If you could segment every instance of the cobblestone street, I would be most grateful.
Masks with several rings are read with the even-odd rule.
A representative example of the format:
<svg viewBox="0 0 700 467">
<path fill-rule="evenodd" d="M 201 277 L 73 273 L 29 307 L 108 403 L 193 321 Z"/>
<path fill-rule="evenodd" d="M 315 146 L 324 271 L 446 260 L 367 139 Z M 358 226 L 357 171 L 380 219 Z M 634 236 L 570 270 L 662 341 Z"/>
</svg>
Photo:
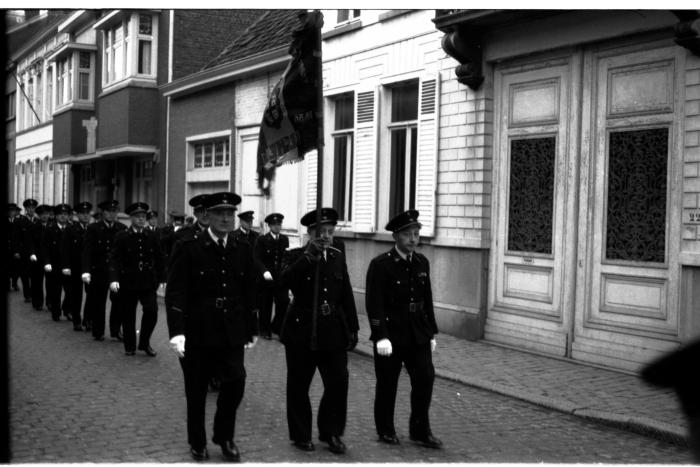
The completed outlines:
<svg viewBox="0 0 700 467">
<path fill-rule="evenodd" d="M 11 454 L 14 462 L 190 462 L 185 430 L 185 401 L 181 370 L 173 353 L 168 349 L 165 319 L 162 303 L 152 345 L 160 353 L 152 359 L 140 352 L 132 358 L 124 355 L 122 343 L 114 341 L 95 342 L 88 333 L 74 332 L 69 321 L 53 322 L 48 312 L 33 311 L 17 291 L 9 296 Z M 334 456 L 317 443 L 317 452 L 303 453 L 289 444 L 285 413 L 285 368 L 283 347 L 277 340 L 262 341 L 245 356 L 248 375 L 245 397 L 238 413 L 236 439 L 244 462 L 443 462 L 692 463 L 692 458 L 688 449 L 446 380 L 436 379 L 431 412 L 433 432 L 445 442 L 445 449 L 435 451 L 413 446 L 408 439 L 409 377 L 401 375 L 396 425 L 403 443 L 395 448 L 377 443 L 372 413 L 374 378 L 373 361 L 357 354 L 349 355 L 350 385 L 348 424 L 344 440 L 348 447 L 346 456 Z M 315 415 L 321 391 L 320 376 L 314 377 L 312 400 Z M 209 438 L 216 394 L 211 393 L 208 402 L 208 432 Z M 218 447 L 209 443 L 211 462 L 222 462 Z"/>
</svg>

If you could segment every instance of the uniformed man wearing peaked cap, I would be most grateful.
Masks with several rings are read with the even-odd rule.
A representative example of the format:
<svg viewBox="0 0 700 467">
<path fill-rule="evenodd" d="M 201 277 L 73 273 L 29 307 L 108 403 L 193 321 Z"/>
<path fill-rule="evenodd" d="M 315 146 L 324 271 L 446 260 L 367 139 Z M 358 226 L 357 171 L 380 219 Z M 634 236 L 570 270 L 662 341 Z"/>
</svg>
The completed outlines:
<svg viewBox="0 0 700 467">
<path fill-rule="evenodd" d="M 253 230 L 252 227 L 254 216 L 254 211 L 245 211 L 238 214 L 239 222 L 239 227 L 233 231 L 233 235 L 238 238 L 246 240 L 253 247 L 254 247 L 259 235 L 257 231 Z"/>
<path fill-rule="evenodd" d="M 91 203 L 84 201 L 73 206 L 79 220 L 69 225 L 62 241 L 61 250 L 61 273 L 69 278 L 68 295 L 69 312 L 73 320 L 73 330 L 78 331 L 90 328 L 90 322 L 86 308 L 81 319 L 81 311 L 83 291 L 85 287 L 81 277 L 81 257 L 85 236 L 90 220 L 90 214 L 93 207 Z"/>
<path fill-rule="evenodd" d="M 16 203 L 8 203 L 8 223 L 6 231 L 8 248 L 6 260 L 8 271 L 11 281 L 11 289 L 16 291 L 20 289 L 17 282 L 20 275 L 21 266 L 20 259 L 20 249 L 18 241 L 21 239 L 20 222 L 17 221 L 20 210 Z M 23 287 L 27 288 L 27 283 L 23 283 Z"/>
<path fill-rule="evenodd" d="M 53 207 L 56 222 L 52 223 L 43 231 L 41 243 L 41 258 L 46 277 L 46 298 L 47 306 L 51 312 L 54 321 L 59 321 L 62 312 L 68 321 L 72 321 L 69 289 L 70 285 L 70 278 L 62 273 L 61 246 L 67 233 L 69 224 L 68 220 L 73 211 L 71 206 L 67 204 L 60 204 Z M 64 301 L 60 301 L 63 290 Z"/>
<path fill-rule="evenodd" d="M 123 321 L 123 330 L 125 354 L 129 356 L 134 355 L 137 348 L 135 322 L 138 303 L 142 305 L 142 316 L 138 346 L 138 350 L 142 350 L 149 356 L 153 357 L 157 354 L 150 344 L 150 338 L 157 322 L 157 287 L 165 281 L 164 260 L 160 245 L 155 233 L 146 229 L 146 218 L 149 207 L 146 203 L 136 202 L 126 208 L 125 212 L 130 216 L 131 222 L 129 229 L 118 232 L 114 238 L 114 246 L 110 260 L 109 271 L 110 288 L 112 292 L 119 295 Z"/>
<path fill-rule="evenodd" d="M 280 280 L 282 265 L 285 253 L 289 246 L 289 240 L 287 236 L 281 233 L 282 222 L 285 217 L 280 213 L 271 213 L 264 219 L 269 228 L 269 232 L 259 237 L 255 246 L 256 257 L 262 273 L 263 280 L 261 290 L 260 325 L 260 333 L 265 339 L 270 339 L 272 333 L 279 334 L 283 316 L 286 311 L 289 302 L 288 289 L 281 285 Z M 273 300 L 275 307 L 275 317 L 272 321 L 272 310 Z"/>
<path fill-rule="evenodd" d="M 17 267 L 19 278 L 22 283 L 22 289 L 25 303 L 32 303 L 31 272 L 31 267 L 28 238 L 30 227 L 38 221 L 35 214 L 35 209 L 38 204 L 36 200 L 32 199 L 25 199 L 22 204 L 25 210 L 25 214 L 20 214 L 15 218 L 13 231 L 14 247 L 13 257 L 17 259 Z"/>
<path fill-rule="evenodd" d="M 34 211 L 38 217 L 36 221 L 29 224 L 25 237 L 26 247 L 30 264 L 30 279 L 32 286 L 32 304 L 35 310 L 42 310 L 44 302 L 45 273 L 42 255 L 42 240 L 44 232 L 49 226 L 50 214 L 53 208 L 47 205 L 43 204 L 36 206 Z"/>
<path fill-rule="evenodd" d="M 170 218 L 170 223 L 163 227 L 160 231 L 160 241 L 161 247 L 165 256 L 166 264 L 167 265 L 175 243 L 175 233 L 184 227 L 185 213 L 174 209 L 167 212 Z"/>
<path fill-rule="evenodd" d="M 419 241 L 420 224 L 418 211 L 411 209 L 396 216 L 388 222 L 385 229 L 392 232 L 395 243 L 391 250 L 374 258 L 369 265 L 366 280 L 366 307 L 370 322 L 371 332 L 370 338 L 374 343 L 374 360 L 377 379 L 374 406 L 375 424 L 380 441 L 389 444 L 399 444 L 393 418 L 398 380 L 403 363 L 409 373 L 411 382 L 411 410 L 409 422 L 409 436 L 412 441 L 425 447 L 440 448 L 443 443 L 432 434 L 429 422 L 429 410 L 434 379 L 432 356 L 436 343 L 434 336 L 438 333 L 434 314 L 428 258 L 415 251 Z"/>
<path fill-rule="evenodd" d="M 105 306 L 108 292 L 112 306 L 110 311 L 109 328 L 111 337 L 120 341 L 123 337 L 121 331 L 122 322 L 119 296 L 109 291 L 109 260 L 113 247 L 116 233 L 126 229 L 125 225 L 117 221 L 117 210 L 119 205 L 116 200 L 108 200 L 97 204 L 102 213 L 101 220 L 89 225 L 86 231 L 82 256 L 82 273 L 81 277 L 84 283 L 88 284 L 85 308 L 92 322 L 92 334 L 94 339 L 98 341 L 104 340 L 105 324 Z"/>
<path fill-rule="evenodd" d="M 193 209 L 196 220 L 192 225 L 185 226 L 177 231 L 174 235 L 174 239 L 173 248 L 176 248 L 177 242 L 189 237 L 199 235 L 207 229 L 209 223 L 207 215 L 207 211 L 204 205 L 204 201 L 208 195 L 204 194 L 201 194 L 193 197 L 189 200 L 189 204 Z"/>
<path fill-rule="evenodd" d="M 285 346 L 287 369 L 287 416 L 290 439 L 297 448 L 307 451 L 316 449 L 311 439 L 312 417 L 309 395 L 309 388 L 316 370 L 320 372 L 325 387 L 318 413 L 319 440 L 327 444 L 332 453 L 341 454 L 347 450 L 342 440 L 346 422 L 348 382 L 347 351 L 353 349 L 357 343 L 358 320 L 345 257 L 341 251 L 333 247 L 333 237 L 338 217 L 338 212 L 331 208 L 322 208 L 318 224 L 316 209 L 302 216 L 301 223 L 307 227 L 311 238 L 304 247 L 291 250 L 286 257 L 282 275 L 282 285 L 291 289 L 294 297 L 283 322 L 280 337 Z M 314 284 L 318 273 L 318 301 L 314 303 Z"/>
<path fill-rule="evenodd" d="M 242 399 L 245 385 L 244 349 L 252 347 L 257 339 L 257 317 L 253 254 L 250 245 L 233 237 L 229 232 L 233 229 L 236 207 L 242 200 L 236 193 L 222 192 L 208 195 L 203 203 L 208 212 L 209 226 L 203 234 L 184 239 L 174 250 L 169 269 L 165 300 L 171 345 L 179 357 L 184 376 L 187 405 L 187 428 L 191 455 L 196 460 L 203 460 L 209 457 L 206 446 L 205 409 L 208 384 L 212 375 L 216 375 L 221 383 L 214 422 L 212 441 L 220 446 L 224 458 L 229 461 L 240 461 L 240 454 L 234 440 L 236 411 Z"/>
</svg>

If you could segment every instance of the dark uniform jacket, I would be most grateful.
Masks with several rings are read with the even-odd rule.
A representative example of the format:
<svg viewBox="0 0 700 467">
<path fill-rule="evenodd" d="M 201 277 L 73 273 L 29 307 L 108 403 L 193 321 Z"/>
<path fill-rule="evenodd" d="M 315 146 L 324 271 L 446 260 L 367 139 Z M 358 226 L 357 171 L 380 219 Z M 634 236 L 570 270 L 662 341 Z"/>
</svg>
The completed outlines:
<svg viewBox="0 0 700 467">
<path fill-rule="evenodd" d="M 109 228 L 104 220 L 89 225 L 85 237 L 82 258 L 82 273 L 90 273 L 93 277 L 93 281 L 97 277 L 106 281 L 108 280 L 109 260 L 112 250 L 116 233 L 120 231 L 126 230 L 126 226 L 118 221 L 114 222 Z"/>
<path fill-rule="evenodd" d="M 41 254 L 41 265 L 51 264 L 53 272 L 60 272 L 62 263 L 61 256 L 61 245 L 63 244 L 63 240 L 71 224 L 66 224 L 62 230 L 57 223 L 54 223 L 47 226 L 42 233 L 41 246 L 40 250 Z"/>
<path fill-rule="evenodd" d="M 18 215 L 13 223 L 14 227 L 14 233 L 15 237 L 14 248 L 18 249 L 23 258 L 27 258 L 30 255 L 29 250 L 31 242 L 28 240 L 29 232 L 33 225 L 41 223 L 37 217 L 30 218 L 25 215 Z"/>
<path fill-rule="evenodd" d="M 80 222 L 76 222 L 69 225 L 65 233 L 61 247 L 61 269 L 71 269 L 71 274 L 80 274 L 82 266 L 82 251 L 88 225 L 84 227 Z"/>
<path fill-rule="evenodd" d="M 248 242 L 251 247 L 255 246 L 256 242 L 260 235 L 259 232 L 252 229 L 248 229 L 248 230 L 245 234 L 240 227 L 235 230 L 231 232 L 234 237 L 240 240 L 244 240 Z"/>
<path fill-rule="evenodd" d="M 159 242 L 154 232 L 144 229 L 138 233 L 133 227 L 116 233 L 109 264 L 109 282 L 119 282 L 120 287 L 129 290 L 155 290 L 161 282 L 165 282 L 164 271 L 164 259 Z"/>
<path fill-rule="evenodd" d="M 258 334 L 257 310 L 255 306 L 256 293 L 252 250 L 246 242 L 241 242 L 229 235 L 224 252 L 212 239 L 208 232 L 198 236 L 183 240 L 175 250 L 168 272 L 167 288 L 165 297 L 169 332 L 170 336 L 185 334 L 187 346 L 210 347 L 238 347 L 251 341 L 253 336 Z"/>
<path fill-rule="evenodd" d="M 357 332 L 359 327 L 353 293 L 344 256 L 340 251 L 330 248 L 327 252 L 327 260 L 320 259 L 319 284 L 319 299 L 317 311 L 316 344 L 318 350 L 341 350 L 349 347 L 350 335 Z M 281 275 L 282 285 L 291 289 L 294 297 L 283 322 L 280 337 L 284 343 L 308 347 L 311 343 L 313 328 L 313 306 L 314 280 L 316 264 L 303 255 L 305 248 L 298 248 L 288 252 L 285 258 L 285 266 Z"/>
<path fill-rule="evenodd" d="M 25 247 L 28 257 L 32 255 L 36 255 L 38 264 L 43 265 L 47 264 L 42 257 L 43 250 L 41 245 L 44 231 L 52 224 L 49 222 L 43 224 L 39 221 L 28 224 L 26 232 L 25 243 Z"/>
<path fill-rule="evenodd" d="M 422 254 L 414 252 L 411 263 L 401 258 L 393 247 L 390 251 L 376 257 L 371 261 L 366 278 L 366 307 L 370 322 L 371 334 L 370 339 L 375 342 L 387 337 L 394 346 L 401 346 L 427 343 L 438 331 L 434 313 L 428 259 Z"/>
<path fill-rule="evenodd" d="M 279 280 L 286 249 L 290 246 L 288 237 L 280 233 L 276 241 L 270 232 L 258 238 L 255 245 L 256 260 L 260 262 L 261 273 L 269 271 L 275 281 Z"/>
<path fill-rule="evenodd" d="M 173 225 L 169 224 L 160 229 L 158 233 L 160 235 L 159 239 L 162 250 L 166 258 L 172 253 L 172 249 L 174 245 L 175 238 L 174 237 L 176 232 Z M 183 229 L 185 227 L 181 227 L 178 231 Z"/>
</svg>

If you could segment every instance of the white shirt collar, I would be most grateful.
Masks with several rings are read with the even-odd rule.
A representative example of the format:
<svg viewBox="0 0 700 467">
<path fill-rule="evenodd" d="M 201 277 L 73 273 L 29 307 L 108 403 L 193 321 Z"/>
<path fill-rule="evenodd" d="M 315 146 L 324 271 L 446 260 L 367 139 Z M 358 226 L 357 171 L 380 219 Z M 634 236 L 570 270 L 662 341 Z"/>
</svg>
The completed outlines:
<svg viewBox="0 0 700 467">
<path fill-rule="evenodd" d="M 207 228 L 207 231 L 209 235 L 214 242 L 218 244 L 218 239 L 219 241 L 220 237 L 216 236 L 211 229 L 212 228 Z M 228 238 L 228 232 L 223 238 L 222 236 L 224 247 L 226 247 Z"/>
<path fill-rule="evenodd" d="M 407 261 L 408 261 L 408 256 L 410 255 L 402 253 L 395 245 L 394 248 L 398 255 L 403 259 Z"/>
</svg>

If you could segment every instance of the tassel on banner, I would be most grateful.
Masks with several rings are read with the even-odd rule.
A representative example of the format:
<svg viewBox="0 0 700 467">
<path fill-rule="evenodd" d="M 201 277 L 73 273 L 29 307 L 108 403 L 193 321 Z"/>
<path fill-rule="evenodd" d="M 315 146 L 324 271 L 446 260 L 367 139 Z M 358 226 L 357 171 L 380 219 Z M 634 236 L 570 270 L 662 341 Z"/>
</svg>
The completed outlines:
<svg viewBox="0 0 700 467">
<path fill-rule="evenodd" d="M 323 24 L 323 15 L 318 11 L 299 13 L 301 25 L 292 32 L 293 39 L 289 51 L 292 58 L 279 81 L 273 89 L 264 112 L 260 127 L 257 158 L 258 187 L 268 197 L 269 185 L 274 178 L 276 168 L 283 164 L 302 161 L 305 154 L 318 148 L 318 125 L 321 120 L 320 111 L 317 107 L 318 93 L 322 93 L 322 82 L 318 72 L 320 68 L 317 63 L 321 58 L 321 51 L 315 51 L 316 39 Z"/>
</svg>

